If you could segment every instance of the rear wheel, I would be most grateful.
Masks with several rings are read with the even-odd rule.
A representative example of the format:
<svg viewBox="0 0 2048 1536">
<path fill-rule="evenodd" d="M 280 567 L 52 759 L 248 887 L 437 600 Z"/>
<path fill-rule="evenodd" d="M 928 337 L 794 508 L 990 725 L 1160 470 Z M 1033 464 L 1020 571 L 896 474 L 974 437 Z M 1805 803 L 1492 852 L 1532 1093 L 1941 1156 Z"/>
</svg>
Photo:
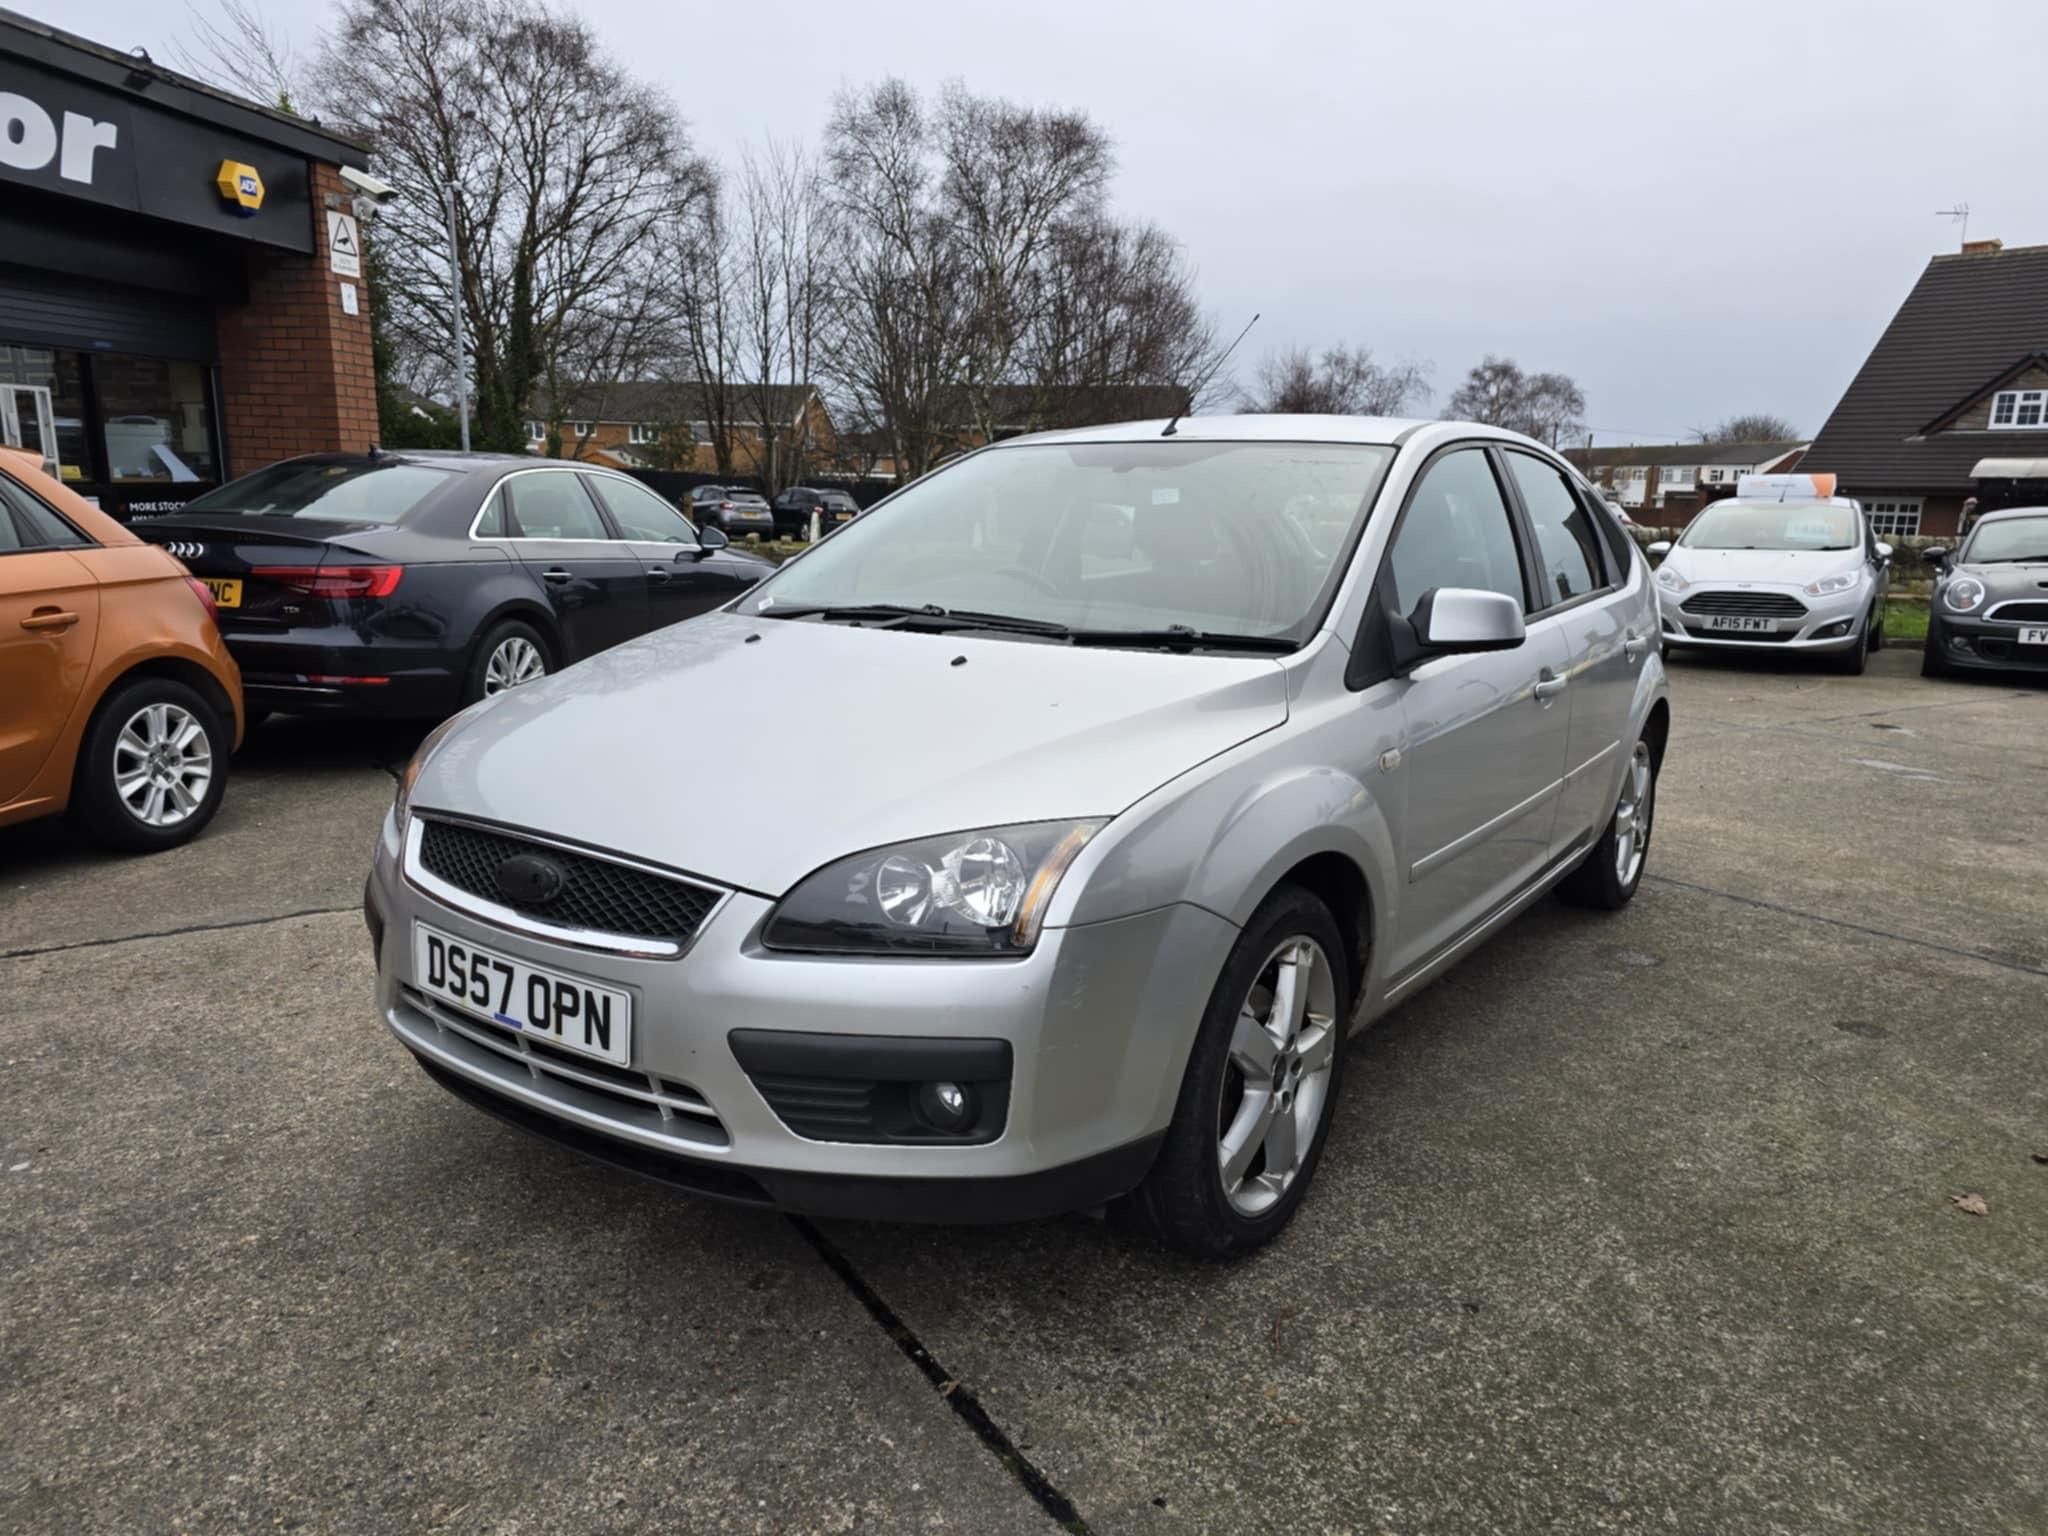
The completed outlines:
<svg viewBox="0 0 2048 1536">
<path fill-rule="evenodd" d="M 82 829 L 105 845 L 130 851 L 151 852 L 175 847 L 195 837 L 213 818 L 224 792 L 232 731 L 197 690 L 167 677 L 140 677 L 120 686 L 102 703 L 86 735 L 76 773 L 72 813 Z"/>
<path fill-rule="evenodd" d="M 1627 905 L 1638 888 L 1647 859 L 1655 805 L 1657 762 L 1646 739 L 1637 741 L 1625 771 L 1617 806 L 1605 831 L 1586 859 L 1559 884 L 1559 894 L 1576 905 L 1615 910 Z"/>
<path fill-rule="evenodd" d="M 545 638 L 533 627 L 520 621 L 507 621 L 493 627 L 479 644 L 471 665 L 464 697 L 467 704 L 537 680 L 553 670 L 552 652 Z"/>
<path fill-rule="evenodd" d="M 1227 960 L 1198 1030 L 1166 1138 L 1148 1176 L 1126 1202 L 1127 1215 L 1153 1239 L 1178 1250 L 1202 1258 L 1227 1258 L 1250 1252 L 1271 1240 L 1287 1223 L 1307 1191 L 1320 1160 L 1341 1076 L 1352 1001 L 1341 938 L 1329 909 L 1313 894 L 1292 886 L 1279 889 L 1254 913 Z"/>
</svg>

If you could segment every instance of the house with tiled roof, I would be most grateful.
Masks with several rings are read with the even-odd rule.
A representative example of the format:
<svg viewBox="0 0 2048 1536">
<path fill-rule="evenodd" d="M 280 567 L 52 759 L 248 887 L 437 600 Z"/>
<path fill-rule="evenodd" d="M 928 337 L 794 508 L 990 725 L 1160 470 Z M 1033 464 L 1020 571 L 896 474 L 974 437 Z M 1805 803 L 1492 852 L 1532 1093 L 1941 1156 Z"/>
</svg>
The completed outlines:
<svg viewBox="0 0 2048 1536">
<path fill-rule="evenodd" d="M 1786 472 L 1799 467 L 1807 444 L 1799 441 L 1754 442 L 1658 444 L 1566 449 L 1563 455 L 1639 521 L 1662 527 L 1682 527 L 1708 501 L 1732 494 L 1743 474 Z"/>
<path fill-rule="evenodd" d="M 1861 500 L 1880 535 L 1954 535 L 1965 499 L 1977 498 L 1979 512 L 2001 506 L 2048 503 L 2048 245 L 2006 249 L 1995 239 L 1968 242 L 1960 253 L 1933 257 L 1819 433 L 1801 468 L 1837 474 L 1840 491 Z"/>
</svg>

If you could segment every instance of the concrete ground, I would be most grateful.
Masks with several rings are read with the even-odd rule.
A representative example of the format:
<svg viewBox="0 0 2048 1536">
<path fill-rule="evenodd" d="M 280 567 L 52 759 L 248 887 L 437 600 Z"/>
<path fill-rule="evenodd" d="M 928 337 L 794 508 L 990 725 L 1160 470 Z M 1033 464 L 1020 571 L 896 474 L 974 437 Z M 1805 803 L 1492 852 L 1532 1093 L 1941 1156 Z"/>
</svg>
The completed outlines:
<svg viewBox="0 0 2048 1536">
<path fill-rule="evenodd" d="M 48 827 L 0 832 L 0 1531 L 93 1531 L 1300 1531 L 2033 1532 L 2048 1527 L 2048 687 L 1920 680 L 1913 654 L 1886 651 L 1863 680 L 1822 676 L 1780 658 L 1744 665 L 1673 660 L 1675 726 L 1647 884 L 1617 917 L 1543 905 L 1355 1046 L 1319 1185 L 1279 1244 L 1232 1269 L 1175 1261 L 1086 1216 L 1013 1229 L 937 1230 L 807 1224 L 698 1202 L 582 1164 L 448 1100 L 374 1024 L 357 896 L 370 840 L 411 737 L 283 722 L 251 742 L 218 825 L 194 847 L 147 861 L 107 860 Z"/>
</svg>

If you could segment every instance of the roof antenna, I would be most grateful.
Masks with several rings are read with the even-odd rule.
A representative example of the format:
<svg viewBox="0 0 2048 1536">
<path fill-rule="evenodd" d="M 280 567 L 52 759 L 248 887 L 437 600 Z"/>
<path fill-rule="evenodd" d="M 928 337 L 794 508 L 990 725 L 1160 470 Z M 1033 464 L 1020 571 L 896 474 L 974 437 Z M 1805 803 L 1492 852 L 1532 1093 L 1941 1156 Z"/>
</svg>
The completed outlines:
<svg viewBox="0 0 2048 1536">
<path fill-rule="evenodd" d="M 1967 230 L 1970 208 L 1967 202 L 1959 202 L 1949 209 L 1936 211 L 1933 216 L 1947 218 L 1960 223 L 1960 245 L 1967 245 Z"/>
<path fill-rule="evenodd" d="M 1187 408 L 1176 413 L 1161 433 L 1162 437 L 1177 435 L 1177 423 L 1192 407 L 1201 390 L 1205 388 L 1260 318 L 1260 313 L 1255 313 L 1232 342 L 1217 358 L 1198 383 L 1189 390 Z"/>
</svg>

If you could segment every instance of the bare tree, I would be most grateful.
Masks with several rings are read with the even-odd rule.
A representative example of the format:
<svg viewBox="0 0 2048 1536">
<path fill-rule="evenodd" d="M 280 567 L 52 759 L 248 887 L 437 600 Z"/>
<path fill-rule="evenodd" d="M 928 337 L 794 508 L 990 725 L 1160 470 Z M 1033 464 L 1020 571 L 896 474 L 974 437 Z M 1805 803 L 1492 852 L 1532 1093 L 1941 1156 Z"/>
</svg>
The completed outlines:
<svg viewBox="0 0 2048 1536">
<path fill-rule="evenodd" d="M 1751 413 L 1732 416 L 1711 427 L 1694 429 L 1693 436 L 1702 444 L 1717 444 L 1798 441 L 1801 434 L 1787 418 L 1769 413 Z"/>
<path fill-rule="evenodd" d="M 1012 381 L 1045 284 L 1035 280 L 1062 227 L 1088 223 L 1100 210 L 1112 160 L 1110 140 L 1084 113 L 1023 107 L 1001 99 L 975 96 L 954 81 L 941 94 L 932 137 L 944 172 L 939 188 L 942 208 L 962 249 L 973 306 L 964 365 L 967 420 L 985 438 L 993 436 L 995 389 Z"/>
<path fill-rule="evenodd" d="M 308 95 L 301 87 L 302 65 L 287 40 L 272 30 L 257 0 L 215 0 L 211 12 L 186 0 L 189 27 L 188 36 L 174 41 L 168 51 L 171 62 L 182 71 L 250 99 L 289 112 L 297 113 Z"/>
<path fill-rule="evenodd" d="M 1319 362 L 1303 347 L 1270 354 L 1259 365 L 1257 386 L 1244 397 L 1244 409 L 1257 413 L 1294 414 L 1330 414 L 1398 417 L 1427 401 L 1429 365 L 1410 362 L 1386 365 L 1376 362 L 1367 346 L 1341 347 L 1325 350 Z"/>
<path fill-rule="evenodd" d="M 741 168 L 737 237 L 732 252 L 741 361 L 747 371 L 738 392 L 759 446 L 757 468 L 770 495 L 801 479 L 812 448 L 808 396 L 821 343 L 827 251 L 832 213 L 815 164 L 800 148 L 770 144 L 764 155 L 747 154 Z"/>
<path fill-rule="evenodd" d="M 1583 435 L 1584 395 L 1572 379 L 1560 373 L 1526 374 L 1514 361 L 1489 354 L 1479 365 L 1474 366 L 1446 404 L 1445 418 L 1481 422 L 1524 433 L 1554 447 Z"/>
<path fill-rule="evenodd" d="M 534 0 L 346 0 L 313 77 L 319 96 L 346 125 L 370 139 L 376 168 L 399 192 L 379 219 L 391 323 L 405 343 L 426 351 L 445 347 L 455 313 L 464 317 L 473 349 L 476 442 L 497 449 L 524 446 L 528 403 L 537 386 L 567 379 L 577 337 L 600 316 L 635 313 L 638 290 L 660 278 L 653 264 L 659 228 L 708 194 L 709 173 L 692 154 L 671 102 L 633 79 L 601 51 L 585 24 L 547 11 Z M 442 188 L 453 191 L 458 270 L 451 288 L 441 210 Z"/>
<path fill-rule="evenodd" d="M 907 479 L 924 473 L 953 447 L 958 385 L 966 372 L 975 295 L 968 264 L 940 199 L 931 153 L 932 128 L 914 92 L 898 79 L 839 96 L 826 132 L 825 171 L 830 202 L 837 218 L 836 259 L 829 280 L 831 327 L 824 347 L 853 420 L 878 423 L 889 435 L 898 474 Z"/>
</svg>

